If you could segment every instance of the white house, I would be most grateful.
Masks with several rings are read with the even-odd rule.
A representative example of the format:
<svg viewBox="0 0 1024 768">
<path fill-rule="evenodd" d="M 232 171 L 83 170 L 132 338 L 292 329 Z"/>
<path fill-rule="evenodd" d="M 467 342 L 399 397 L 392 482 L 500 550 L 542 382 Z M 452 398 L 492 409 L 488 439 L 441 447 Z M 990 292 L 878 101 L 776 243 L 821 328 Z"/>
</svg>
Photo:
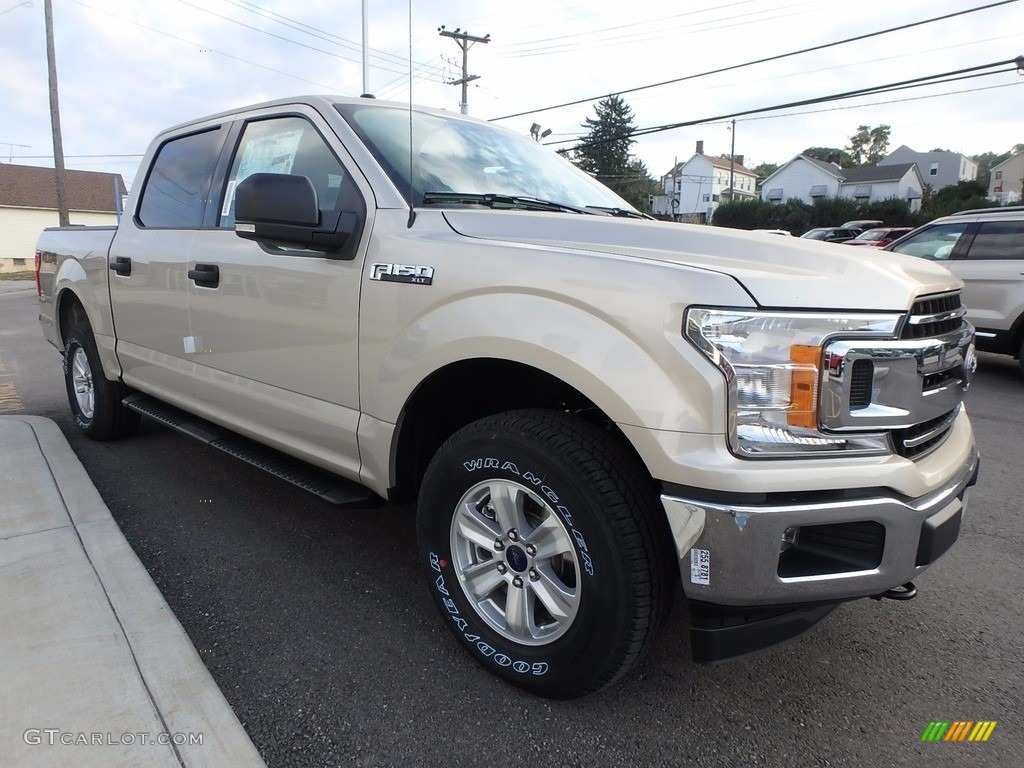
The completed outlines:
<svg viewBox="0 0 1024 768">
<path fill-rule="evenodd" d="M 988 192 L 988 198 L 1004 205 L 1014 203 L 1020 203 L 1024 196 L 1024 151 L 1013 156 L 992 168 Z"/>
<path fill-rule="evenodd" d="M 761 199 L 771 202 L 780 203 L 796 198 L 810 205 L 818 198 L 845 197 L 871 202 L 895 197 L 907 201 L 913 213 L 920 209 L 923 184 L 914 163 L 907 163 L 898 165 L 849 168 L 845 169 L 833 162 L 825 162 L 801 154 L 779 167 L 762 182 Z"/>
<path fill-rule="evenodd" d="M 819 160 L 803 155 L 798 155 L 781 166 L 761 182 L 761 199 L 772 202 L 781 203 L 794 198 L 812 204 L 815 198 L 837 197 L 843 180 L 843 170 L 838 164 Z"/>
<path fill-rule="evenodd" d="M 933 191 L 965 181 L 971 181 L 977 178 L 978 167 L 976 162 L 959 153 L 942 151 L 928 152 L 917 152 L 904 145 L 902 145 L 878 162 L 877 166 L 896 165 L 910 163 L 916 164 L 922 181 L 930 186 Z"/>
<path fill-rule="evenodd" d="M 841 170 L 843 180 L 839 192 L 840 197 L 854 198 L 864 202 L 872 202 L 892 198 L 898 198 L 907 202 L 912 213 L 921 210 L 923 183 L 916 164 L 910 163 L 850 168 Z"/>
<path fill-rule="evenodd" d="M 55 174 L 52 168 L 0 163 L 0 232 L 4 233 L 0 241 L 0 272 L 17 272 L 32 269 L 34 265 L 35 244 L 41 231 L 47 227 L 58 226 L 59 222 L 57 207 Z M 118 201 L 127 193 L 121 174 L 73 170 L 66 170 L 66 184 L 70 223 L 77 225 L 112 225 L 117 223 Z"/>
<path fill-rule="evenodd" d="M 652 204 L 652 213 L 702 223 L 709 223 L 720 203 L 735 199 L 752 199 L 757 197 L 756 187 L 757 177 L 755 173 L 742 165 L 742 157 L 737 155 L 734 162 L 727 158 L 703 155 L 703 142 L 698 141 L 695 154 L 687 161 L 675 165 L 661 180 L 662 194 L 655 195 Z"/>
</svg>

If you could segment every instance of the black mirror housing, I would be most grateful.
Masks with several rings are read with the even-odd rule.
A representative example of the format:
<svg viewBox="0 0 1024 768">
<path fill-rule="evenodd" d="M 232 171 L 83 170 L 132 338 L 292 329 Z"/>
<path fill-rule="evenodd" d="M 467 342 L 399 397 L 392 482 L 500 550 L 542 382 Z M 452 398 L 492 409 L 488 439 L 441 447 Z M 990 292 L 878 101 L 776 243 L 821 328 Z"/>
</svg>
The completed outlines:
<svg viewBox="0 0 1024 768">
<path fill-rule="evenodd" d="M 353 213 L 327 212 L 321 215 L 316 190 L 306 176 L 268 173 L 255 173 L 243 180 L 235 189 L 235 232 L 240 237 L 264 243 L 276 244 L 327 252 L 339 251 L 344 247 L 358 224 L 358 218 Z"/>
</svg>

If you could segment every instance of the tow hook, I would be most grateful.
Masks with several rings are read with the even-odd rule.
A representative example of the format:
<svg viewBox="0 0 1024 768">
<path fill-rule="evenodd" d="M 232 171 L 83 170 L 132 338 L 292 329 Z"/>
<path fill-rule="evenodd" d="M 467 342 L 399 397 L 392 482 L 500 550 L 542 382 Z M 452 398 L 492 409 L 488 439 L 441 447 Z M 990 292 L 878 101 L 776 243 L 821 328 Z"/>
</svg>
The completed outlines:
<svg viewBox="0 0 1024 768">
<path fill-rule="evenodd" d="M 902 585 L 886 591 L 877 595 L 871 596 L 871 599 L 877 600 L 888 599 L 899 601 L 906 601 L 911 600 L 917 596 L 917 589 L 913 582 L 908 582 Z"/>
</svg>

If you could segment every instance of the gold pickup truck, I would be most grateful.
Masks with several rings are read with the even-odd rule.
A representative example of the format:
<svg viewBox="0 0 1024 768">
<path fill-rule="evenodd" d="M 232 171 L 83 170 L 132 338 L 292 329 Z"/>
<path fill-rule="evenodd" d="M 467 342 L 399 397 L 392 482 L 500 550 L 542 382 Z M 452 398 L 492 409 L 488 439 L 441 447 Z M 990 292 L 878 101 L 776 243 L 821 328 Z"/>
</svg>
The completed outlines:
<svg viewBox="0 0 1024 768">
<path fill-rule="evenodd" d="M 118 228 L 45 230 L 38 245 L 39 317 L 48 340 L 62 352 L 70 405 L 80 429 L 97 440 L 127 436 L 143 414 L 290 480 L 343 507 L 418 499 L 418 533 L 425 580 L 445 623 L 472 656 L 500 677 L 539 695 L 568 698 L 600 690 L 625 674 L 648 647 L 680 586 L 690 609 L 691 650 L 698 663 L 720 662 L 795 637 L 847 600 L 864 597 L 913 598 L 914 580 L 955 542 L 978 463 L 972 430 L 961 403 L 975 366 L 972 328 L 963 318 L 961 282 L 940 266 L 918 259 L 715 228 L 653 222 L 549 149 L 496 126 L 453 114 L 370 100 L 317 97 L 275 101 L 186 123 L 159 134 L 149 148 Z"/>
</svg>

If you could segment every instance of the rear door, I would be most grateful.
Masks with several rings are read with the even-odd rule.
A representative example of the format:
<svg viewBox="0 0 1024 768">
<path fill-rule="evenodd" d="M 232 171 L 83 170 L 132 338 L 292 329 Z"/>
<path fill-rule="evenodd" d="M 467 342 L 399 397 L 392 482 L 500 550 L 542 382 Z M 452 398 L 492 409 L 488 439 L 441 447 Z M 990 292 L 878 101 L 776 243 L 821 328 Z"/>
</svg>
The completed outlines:
<svg viewBox="0 0 1024 768">
<path fill-rule="evenodd" d="M 310 107 L 297 105 L 287 113 L 255 113 L 238 126 L 239 137 L 219 185 L 217 214 L 214 226 L 197 232 L 191 248 L 189 270 L 196 278 L 187 281 L 192 332 L 195 339 L 195 388 L 207 417 L 320 465 L 357 478 L 359 465 L 356 437 L 359 413 L 358 364 L 358 315 L 360 282 L 365 244 L 369 190 L 323 119 Z M 234 231 L 234 191 L 240 182 L 257 171 L 306 176 L 314 183 L 321 211 L 342 210 L 356 212 L 365 226 L 350 240 L 347 252 L 336 254 L 280 248 L 239 238 Z"/>
<path fill-rule="evenodd" d="M 1003 220 L 980 220 L 964 252 L 949 265 L 951 270 L 965 282 L 965 302 L 970 310 L 970 319 L 982 335 L 993 334 L 999 346 L 1009 341 L 1004 337 L 1024 311 L 1024 221 Z"/>
<path fill-rule="evenodd" d="M 134 210 L 123 217 L 111 246 L 108 264 L 110 291 L 117 344 L 116 350 L 127 384 L 187 407 L 192 393 L 193 360 L 188 305 L 187 263 L 195 232 L 202 224 L 211 200 L 210 191 L 216 165 L 228 132 L 225 125 L 214 125 L 167 139 L 156 148 L 140 195 L 136 199 Z"/>
</svg>

